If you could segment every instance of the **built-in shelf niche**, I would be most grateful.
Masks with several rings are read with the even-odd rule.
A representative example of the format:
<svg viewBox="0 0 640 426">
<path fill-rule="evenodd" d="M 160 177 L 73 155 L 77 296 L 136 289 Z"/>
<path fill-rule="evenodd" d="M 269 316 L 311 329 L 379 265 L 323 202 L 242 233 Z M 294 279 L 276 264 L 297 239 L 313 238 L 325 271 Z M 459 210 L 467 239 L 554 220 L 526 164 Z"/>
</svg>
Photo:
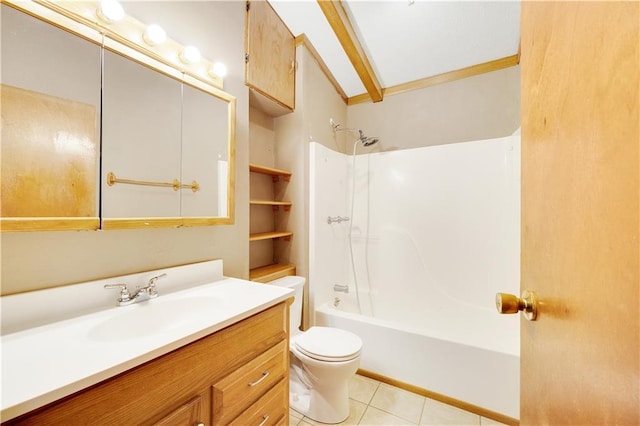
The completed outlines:
<svg viewBox="0 0 640 426">
<path fill-rule="evenodd" d="M 268 282 L 289 275 L 295 275 L 296 271 L 296 266 L 280 259 L 270 264 L 252 268 L 250 271 L 250 280 L 258 282 Z M 270 167 L 263 166 L 255 164 L 250 164 L 249 167 L 250 172 L 270 176 L 274 184 L 281 182 L 289 182 L 291 177 L 291 172 Z M 294 234 L 292 232 L 284 230 L 273 230 L 275 231 L 252 233 L 249 236 L 249 241 L 252 242 L 268 240 L 275 240 L 282 239 L 289 242 Z M 270 215 L 279 211 L 281 206 L 285 212 L 289 212 L 292 207 L 292 203 L 287 201 L 275 200 L 251 199 L 250 206 L 272 206 Z M 266 214 L 262 212 L 258 213 L 258 209 L 252 209 L 252 214 Z"/>
<path fill-rule="evenodd" d="M 295 265 L 291 264 L 281 263 L 277 263 L 255 268 L 250 270 L 250 280 L 258 282 L 268 282 L 285 276 L 292 275 L 296 275 L 296 269 Z"/>
</svg>

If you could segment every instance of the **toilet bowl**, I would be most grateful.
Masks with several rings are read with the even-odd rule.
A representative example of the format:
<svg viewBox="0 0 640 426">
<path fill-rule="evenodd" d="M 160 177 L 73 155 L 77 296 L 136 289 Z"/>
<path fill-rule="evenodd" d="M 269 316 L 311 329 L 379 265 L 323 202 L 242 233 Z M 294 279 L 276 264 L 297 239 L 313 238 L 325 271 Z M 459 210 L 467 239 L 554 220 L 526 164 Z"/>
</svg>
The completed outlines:
<svg viewBox="0 0 640 426">
<path fill-rule="evenodd" d="M 289 276 L 270 282 L 269 284 L 291 288 L 295 291 L 294 300 L 290 310 L 290 407 L 314 421 L 325 423 L 340 423 L 349 416 L 349 404 L 348 383 L 359 367 L 362 341 L 357 335 L 348 331 L 330 327 L 312 327 L 304 332 L 299 329 L 302 317 L 302 297 L 305 277 Z"/>
</svg>

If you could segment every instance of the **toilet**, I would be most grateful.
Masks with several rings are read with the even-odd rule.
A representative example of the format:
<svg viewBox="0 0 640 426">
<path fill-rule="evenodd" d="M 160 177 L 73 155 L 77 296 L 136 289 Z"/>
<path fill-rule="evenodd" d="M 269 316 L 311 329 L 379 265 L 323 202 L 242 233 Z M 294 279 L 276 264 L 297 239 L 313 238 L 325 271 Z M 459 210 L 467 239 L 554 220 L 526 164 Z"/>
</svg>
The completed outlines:
<svg viewBox="0 0 640 426">
<path fill-rule="evenodd" d="M 359 367 L 362 341 L 357 335 L 348 331 L 330 327 L 312 327 L 306 331 L 300 331 L 302 315 L 302 300 L 305 277 L 288 276 L 268 283 L 274 285 L 290 288 L 295 291 L 293 303 L 290 309 L 290 406 L 296 411 L 317 422 L 332 424 L 343 422 L 349 415 L 349 402 L 348 383 Z"/>
</svg>

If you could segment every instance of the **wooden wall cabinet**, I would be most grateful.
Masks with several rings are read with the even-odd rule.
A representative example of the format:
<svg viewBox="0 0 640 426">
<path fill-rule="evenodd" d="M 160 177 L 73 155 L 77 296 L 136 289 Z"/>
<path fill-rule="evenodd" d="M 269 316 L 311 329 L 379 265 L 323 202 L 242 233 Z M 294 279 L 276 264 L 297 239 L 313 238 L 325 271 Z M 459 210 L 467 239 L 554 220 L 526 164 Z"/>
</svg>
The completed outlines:
<svg viewBox="0 0 640 426">
<path fill-rule="evenodd" d="M 285 425 L 288 421 L 288 367 L 289 363 L 288 340 L 288 305 L 285 301 L 242 321 L 94 386 L 3 424 L 19 425 L 66 424 L 210 425 L 242 424 Z"/>
<path fill-rule="evenodd" d="M 0 26 L 2 42 L 2 73 L 0 81 L 2 154 L 0 161 L 0 215 L 0 227 L 2 231 L 90 230 L 99 229 L 99 194 L 97 181 L 100 151 L 100 46 L 89 40 L 81 38 L 20 11 L 3 2 L 0 6 Z"/>
<path fill-rule="evenodd" d="M 289 275 L 295 275 L 296 271 L 295 266 L 282 259 L 276 259 L 274 255 L 273 262 L 250 269 L 250 280 L 258 282 L 268 282 Z M 288 213 L 292 206 L 292 202 L 271 199 L 267 200 L 254 198 L 253 192 L 250 198 L 251 214 L 268 214 L 272 216 L 279 212 Z M 254 164 L 250 164 L 250 172 L 270 177 L 275 186 L 281 179 L 285 182 L 289 181 L 291 177 L 291 173 L 287 171 L 258 165 Z M 249 239 L 250 243 L 258 241 L 283 239 L 288 242 L 294 234 L 290 231 L 277 229 L 266 232 L 251 233 Z M 259 206 L 271 206 L 270 210 Z M 275 225 L 275 220 L 271 220 L 271 222 Z"/>
<path fill-rule="evenodd" d="M 250 101 L 259 108 L 271 115 L 280 115 L 295 110 L 295 74 L 296 66 L 295 37 L 266 0 L 252 0 L 247 2 L 245 49 L 245 84 L 252 89 Z"/>
</svg>

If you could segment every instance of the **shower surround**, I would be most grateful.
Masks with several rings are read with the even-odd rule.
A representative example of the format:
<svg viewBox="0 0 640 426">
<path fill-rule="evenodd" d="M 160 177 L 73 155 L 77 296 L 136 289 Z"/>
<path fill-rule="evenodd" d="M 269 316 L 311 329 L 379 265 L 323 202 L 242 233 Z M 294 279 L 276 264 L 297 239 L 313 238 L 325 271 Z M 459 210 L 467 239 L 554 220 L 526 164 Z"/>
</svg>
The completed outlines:
<svg viewBox="0 0 640 426">
<path fill-rule="evenodd" d="M 360 155 L 356 157 L 354 185 L 352 156 L 338 153 L 316 143 L 310 146 L 310 305 L 315 314 L 315 324 L 341 327 L 357 333 L 364 341 L 361 368 L 512 418 L 517 418 L 519 410 L 519 316 L 499 316 L 493 301 L 497 292 L 519 293 L 520 219 L 520 135 L 504 138 Z M 328 223 L 328 217 L 350 217 L 349 221 Z M 352 185 L 356 190 L 352 209 Z M 350 242 L 354 257 L 352 269 Z"/>
</svg>

